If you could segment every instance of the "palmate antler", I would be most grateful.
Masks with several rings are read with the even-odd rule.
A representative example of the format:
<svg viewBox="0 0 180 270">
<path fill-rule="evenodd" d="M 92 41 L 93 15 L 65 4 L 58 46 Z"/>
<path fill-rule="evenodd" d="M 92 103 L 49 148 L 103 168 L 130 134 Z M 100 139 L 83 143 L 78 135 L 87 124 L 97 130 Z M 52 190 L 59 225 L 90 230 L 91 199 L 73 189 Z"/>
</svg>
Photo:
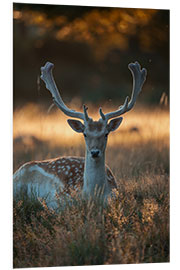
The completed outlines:
<svg viewBox="0 0 180 270">
<path fill-rule="evenodd" d="M 54 66 L 54 64 L 47 62 L 44 67 L 41 67 L 41 78 L 45 83 L 46 87 L 51 93 L 52 94 L 54 103 L 55 103 L 60 110 L 61 110 L 68 116 L 84 120 L 85 121 L 87 121 L 89 118 L 87 112 L 87 108 L 84 104 L 84 113 L 78 112 L 68 108 L 63 101 L 61 97 L 55 82 L 53 77 L 52 70 Z"/>
<path fill-rule="evenodd" d="M 119 107 L 119 109 L 115 111 L 104 114 L 103 113 L 101 107 L 99 110 L 101 116 L 104 120 L 108 121 L 109 119 L 117 117 L 123 114 L 132 109 L 135 104 L 137 97 L 141 91 L 142 89 L 142 87 L 146 79 L 147 72 L 145 68 L 144 68 L 141 70 L 140 64 L 137 62 L 133 63 L 130 63 L 128 66 L 132 74 L 133 78 L 133 88 L 131 98 L 129 102 L 129 97 L 127 96 L 123 105 Z"/>
<path fill-rule="evenodd" d="M 123 114 L 132 109 L 135 104 L 137 97 L 139 94 L 146 79 L 147 72 L 145 68 L 141 69 L 140 64 L 137 62 L 133 63 L 130 63 L 128 66 L 132 74 L 133 78 L 133 88 L 131 98 L 129 102 L 129 97 L 126 97 L 124 104 L 120 106 L 118 110 L 104 114 L 101 108 L 99 110 L 102 120 L 106 121 L 106 123 L 109 119 L 117 117 Z M 61 97 L 56 85 L 52 74 L 52 70 L 54 66 L 51 62 L 47 62 L 44 67 L 41 67 L 41 73 L 42 71 L 41 79 L 45 82 L 46 86 L 46 87 L 51 93 L 53 97 L 54 102 L 60 110 L 61 110 L 68 116 L 75 118 L 81 119 L 85 121 L 87 121 L 90 119 L 87 113 L 87 109 L 88 109 L 85 105 L 83 106 L 84 112 L 85 113 L 75 111 L 71 109 L 68 108 L 64 103 Z"/>
</svg>

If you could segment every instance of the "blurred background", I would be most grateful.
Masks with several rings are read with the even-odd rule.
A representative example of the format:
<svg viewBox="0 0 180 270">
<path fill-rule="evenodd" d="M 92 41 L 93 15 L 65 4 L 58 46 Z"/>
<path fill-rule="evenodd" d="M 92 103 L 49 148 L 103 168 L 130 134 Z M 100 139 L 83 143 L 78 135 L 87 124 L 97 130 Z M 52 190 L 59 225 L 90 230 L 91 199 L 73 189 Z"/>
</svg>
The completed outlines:
<svg viewBox="0 0 180 270">
<path fill-rule="evenodd" d="M 14 3 L 13 9 L 14 39 L 13 53 L 14 59 L 13 63 L 14 81 L 14 109 L 29 102 L 46 102 L 51 103 L 50 93 L 45 90 L 44 84 L 40 79 L 40 67 L 49 61 L 55 64 L 54 75 L 57 84 L 62 93 L 63 99 L 67 102 L 80 98 L 81 102 L 99 104 L 113 105 L 117 103 L 119 105 L 124 102 L 124 98 L 131 93 L 132 85 L 132 79 L 130 71 L 128 69 L 128 63 L 138 60 L 148 71 L 148 76 L 143 91 L 140 96 L 138 101 L 147 105 L 157 105 L 163 98 L 167 103 L 169 95 L 169 10 L 119 8 L 74 6 L 58 5 L 26 4 Z"/>
<path fill-rule="evenodd" d="M 82 112 L 82 103 L 88 104 L 89 114 L 94 120 L 99 118 L 98 107 L 102 106 L 104 113 L 115 110 L 124 102 L 126 96 L 131 94 L 132 86 L 132 75 L 128 68 L 130 62 L 138 61 L 149 72 L 141 94 L 138 98 L 137 105 L 131 112 L 124 115 L 124 119 L 120 129 L 110 135 L 108 140 L 107 162 L 117 177 L 127 179 L 130 168 L 135 171 L 139 168 L 153 172 L 162 168 L 163 173 L 169 171 L 169 56 L 169 10 L 111 8 L 56 5 L 21 4 L 15 3 L 13 15 L 14 29 L 13 66 L 14 78 L 14 113 L 13 118 L 14 160 L 14 170 L 27 161 L 46 159 L 66 155 L 84 156 L 84 141 L 81 135 L 74 132 L 67 123 L 67 117 L 55 106 L 51 108 L 52 98 L 44 83 L 40 78 L 40 69 L 48 60 L 56 65 L 53 72 L 57 85 L 65 102 L 71 108 Z M 125 164 L 124 171 L 121 164 Z M 113 160 L 116 155 L 116 164 Z"/>
</svg>

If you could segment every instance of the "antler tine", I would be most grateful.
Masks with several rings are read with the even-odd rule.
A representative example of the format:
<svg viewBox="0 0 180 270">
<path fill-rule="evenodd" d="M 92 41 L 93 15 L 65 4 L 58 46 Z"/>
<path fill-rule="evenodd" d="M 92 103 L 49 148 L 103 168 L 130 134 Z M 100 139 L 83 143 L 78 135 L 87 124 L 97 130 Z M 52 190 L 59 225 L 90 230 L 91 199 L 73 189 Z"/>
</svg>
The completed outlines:
<svg viewBox="0 0 180 270">
<path fill-rule="evenodd" d="M 145 68 L 144 68 L 141 70 L 140 64 L 137 62 L 133 63 L 130 63 L 128 66 L 132 74 L 133 78 L 133 88 L 131 98 L 129 102 L 129 97 L 126 97 L 125 101 L 123 105 L 119 107 L 119 109 L 113 112 L 111 112 L 104 115 L 101 110 L 101 113 L 99 114 L 103 114 L 105 117 L 106 122 L 107 121 L 112 118 L 117 117 L 123 114 L 132 109 L 135 104 L 137 97 L 141 91 L 142 89 L 142 87 L 146 79 L 147 72 Z"/>
<path fill-rule="evenodd" d="M 64 103 L 61 97 L 53 77 L 52 70 L 54 66 L 54 64 L 47 62 L 44 67 L 41 67 L 41 78 L 45 83 L 46 87 L 50 92 L 52 95 L 54 103 L 58 106 L 57 107 L 67 115 L 71 117 L 78 118 L 84 120 L 85 120 L 85 116 L 83 113 L 72 110 L 67 107 Z"/>
<path fill-rule="evenodd" d="M 144 67 L 141 71 L 141 67 L 140 65 L 137 61 L 134 63 L 130 63 L 128 66 L 132 74 L 133 78 L 133 88 L 132 92 L 131 99 L 128 105 L 128 110 L 131 110 L 134 105 L 136 101 L 137 97 L 141 91 L 142 89 L 142 87 L 146 79 L 147 73 L 147 71 Z"/>
<path fill-rule="evenodd" d="M 100 115 L 102 119 L 102 120 L 106 120 L 104 113 L 102 112 L 102 108 L 100 106 L 99 111 Z"/>
<path fill-rule="evenodd" d="M 88 121 L 90 119 L 87 112 L 88 108 L 84 103 L 83 107 L 85 120 Z"/>
</svg>

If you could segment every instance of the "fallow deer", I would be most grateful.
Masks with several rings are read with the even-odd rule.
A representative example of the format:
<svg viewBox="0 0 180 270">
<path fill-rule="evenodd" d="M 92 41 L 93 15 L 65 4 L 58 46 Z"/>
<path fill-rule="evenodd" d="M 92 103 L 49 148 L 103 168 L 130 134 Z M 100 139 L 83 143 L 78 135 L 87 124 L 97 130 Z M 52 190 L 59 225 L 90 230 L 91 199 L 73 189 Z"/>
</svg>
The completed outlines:
<svg viewBox="0 0 180 270">
<path fill-rule="evenodd" d="M 120 125 L 123 118 L 119 116 L 131 110 L 133 107 L 145 81 L 147 72 L 145 68 L 141 69 L 139 62 L 131 63 L 128 65 L 133 77 L 133 87 L 130 101 L 128 96 L 126 97 L 124 104 L 114 111 L 104 114 L 101 107 L 99 108 L 100 118 L 98 121 L 93 121 L 88 115 L 86 105 L 83 106 L 83 112 L 74 111 L 66 106 L 63 101 L 54 80 L 52 72 L 54 65 L 48 61 L 41 69 L 41 78 L 45 83 L 46 87 L 52 95 L 54 102 L 61 111 L 66 115 L 70 117 L 82 120 L 82 122 L 78 120 L 68 119 L 67 122 L 73 130 L 79 133 L 83 133 L 86 145 L 86 149 L 85 158 L 81 157 L 61 157 L 53 159 L 41 161 L 31 161 L 21 166 L 14 174 L 14 196 L 18 193 L 21 188 L 25 187 L 28 194 L 30 194 L 32 190 L 35 191 L 38 197 L 48 197 L 46 202 L 48 206 L 54 208 L 57 206 L 56 199 L 56 195 L 59 190 L 66 190 L 68 195 L 70 188 L 77 189 L 79 186 L 85 198 L 94 197 L 95 190 L 99 190 L 103 199 L 106 200 L 112 193 L 113 189 L 117 188 L 115 177 L 111 171 L 105 163 L 105 150 L 109 133 L 116 130 Z"/>
</svg>

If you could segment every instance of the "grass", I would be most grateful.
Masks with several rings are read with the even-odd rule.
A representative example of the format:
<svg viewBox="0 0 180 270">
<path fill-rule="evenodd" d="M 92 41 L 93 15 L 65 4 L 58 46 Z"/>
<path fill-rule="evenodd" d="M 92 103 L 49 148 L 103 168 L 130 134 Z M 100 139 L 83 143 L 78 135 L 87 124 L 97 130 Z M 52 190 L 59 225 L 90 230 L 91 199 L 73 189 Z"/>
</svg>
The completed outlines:
<svg viewBox="0 0 180 270">
<path fill-rule="evenodd" d="M 39 201 L 36 197 L 28 198 L 20 193 L 18 200 L 14 201 L 13 251 L 15 268 L 26 267 L 36 267 L 112 264 L 146 263 L 169 262 L 169 117 L 168 110 L 153 108 L 146 110 L 141 108 L 124 116 L 124 122 L 117 132 L 110 134 L 106 159 L 117 179 L 118 189 L 114 200 L 110 201 L 108 207 L 104 208 L 96 202 L 91 201 L 87 202 L 80 200 L 77 192 L 72 193 L 75 203 L 58 212 L 54 212 L 46 207 L 45 201 Z M 84 155 L 84 146 L 81 135 L 73 133 L 67 126 L 65 117 L 61 117 L 61 113 L 55 111 L 46 115 L 44 111 L 31 104 L 14 112 L 14 169 L 25 162 L 34 159 L 44 159 L 64 155 Z M 97 116 L 92 113 L 93 117 Z"/>
</svg>

